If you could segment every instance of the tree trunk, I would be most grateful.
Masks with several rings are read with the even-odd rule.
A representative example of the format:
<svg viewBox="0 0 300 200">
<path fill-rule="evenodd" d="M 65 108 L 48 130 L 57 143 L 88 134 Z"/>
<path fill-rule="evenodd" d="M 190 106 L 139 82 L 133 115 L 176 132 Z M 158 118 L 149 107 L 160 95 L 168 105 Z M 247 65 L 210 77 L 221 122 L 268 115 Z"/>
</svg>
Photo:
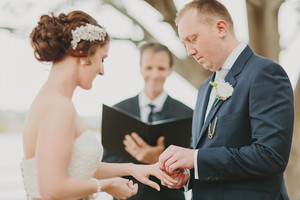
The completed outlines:
<svg viewBox="0 0 300 200">
<path fill-rule="evenodd" d="M 248 21 L 249 33 L 249 43 L 256 53 L 262 56 L 269 58 L 278 62 L 280 50 L 281 50 L 279 42 L 278 21 L 278 12 L 280 7 L 284 0 L 246 0 L 247 6 Z"/>
<path fill-rule="evenodd" d="M 295 115 L 294 128 L 294 132 L 292 146 L 289 162 L 285 175 L 286 179 L 287 187 L 291 200 L 299 200 L 300 198 L 300 145 L 300 76 L 295 90 Z"/>
</svg>

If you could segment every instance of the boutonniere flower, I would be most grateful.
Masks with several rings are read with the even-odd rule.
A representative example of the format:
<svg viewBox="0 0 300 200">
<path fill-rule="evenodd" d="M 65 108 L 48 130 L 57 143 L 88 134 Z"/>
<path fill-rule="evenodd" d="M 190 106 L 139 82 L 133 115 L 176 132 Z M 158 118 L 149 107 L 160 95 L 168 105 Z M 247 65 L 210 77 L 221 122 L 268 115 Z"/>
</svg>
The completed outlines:
<svg viewBox="0 0 300 200">
<path fill-rule="evenodd" d="M 230 96 L 231 98 L 234 89 L 233 89 L 232 85 L 227 82 L 224 81 L 226 80 L 220 80 L 222 81 L 214 82 L 210 81 L 209 83 L 215 88 L 217 101 L 216 102 L 214 105 L 214 107 L 218 104 L 220 100 L 226 101 Z"/>
</svg>

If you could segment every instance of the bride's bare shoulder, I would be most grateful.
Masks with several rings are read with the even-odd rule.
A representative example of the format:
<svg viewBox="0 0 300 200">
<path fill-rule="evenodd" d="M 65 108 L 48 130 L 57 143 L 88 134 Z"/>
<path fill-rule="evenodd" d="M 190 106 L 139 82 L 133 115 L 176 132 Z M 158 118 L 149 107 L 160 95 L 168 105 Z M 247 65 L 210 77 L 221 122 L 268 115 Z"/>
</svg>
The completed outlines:
<svg viewBox="0 0 300 200">
<path fill-rule="evenodd" d="M 33 117 L 42 118 L 50 115 L 51 116 L 55 116 L 60 117 L 57 115 L 64 116 L 74 116 L 75 118 L 76 113 L 74 105 L 71 99 L 66 97 L 65 96 L 58 93 L 49 94 L 43 93 L 41 93 L 37 95 L 30 108 L 28 115 Z"/>
</svg>

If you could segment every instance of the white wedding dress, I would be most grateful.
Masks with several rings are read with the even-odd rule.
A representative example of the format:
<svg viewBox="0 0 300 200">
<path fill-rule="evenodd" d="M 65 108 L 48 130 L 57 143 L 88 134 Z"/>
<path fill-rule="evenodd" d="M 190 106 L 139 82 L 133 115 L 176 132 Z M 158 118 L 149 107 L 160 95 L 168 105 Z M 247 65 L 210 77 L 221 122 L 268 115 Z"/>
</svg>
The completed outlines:
<svg viewBox="0 0 300 200">
<path fill-rule="evenodd" d="M 78 137 L 74 141 L 72 154 L 68 170 L 69 176 L 81 179 L 87 180 L 93 177 L 96 171 L 98 164 L 102 159 L 103 149 L 101 142 L 97 133 L 89 130 L 83 133 Z M 21 161 L 21 167 L 25 189 L 27 194 L 27 198 L 30 200 L 34 198 L 41 199 L 41 196 L 39 192 L 38 185 L 37 173 L 36 158 L 34 157 L 29 159 Z"/>
</svg>

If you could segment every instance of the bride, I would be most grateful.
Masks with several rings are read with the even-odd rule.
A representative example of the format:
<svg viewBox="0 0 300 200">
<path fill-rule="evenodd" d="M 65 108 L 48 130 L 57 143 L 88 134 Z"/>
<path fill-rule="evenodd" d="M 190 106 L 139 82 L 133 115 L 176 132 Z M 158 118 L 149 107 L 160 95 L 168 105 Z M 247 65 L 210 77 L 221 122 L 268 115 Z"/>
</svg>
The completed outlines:
<svg viewBox="0 0 300 200">
<path fill-rule="evenodd" d="M 61 14 L 57 17 L 53 15 L 42 15 L 37 25 L 33 30 L 30 37 L 35 56 L 39 61 L 53 63 L 48 79 L 40 90 L 30 108 L 25 125 L 23 138 L 24 152 L 24 159 L 21 165 L 25 188 L 27 192 L 28 199 L 54 200 L 59 199 L 94 199 L 100 191 L 108 193 L 118 199 L 125 199 L 137 193 L 137 185 L 130 181 L 120 177 L 129 175 L 134 177 L 141 182 L 159 190 L 159 186 L 148 178 L 152 175 L 171 185 L 177 182 L 159 169 L 158 165 L 113 164 L 100 162 L 103 149 L 96 133 L 85 129 L 81 123 L 72 102 L 73 93 L 77 86 L 87 90 L 91 88 L 93 80 L 97 75 L 104 75 L 103 61 L 108 56 L 109 42 L 109 36 L 103 28 L 89 15 L 80 11 L 74 11 L 67 14 Z"/>
</svg>

